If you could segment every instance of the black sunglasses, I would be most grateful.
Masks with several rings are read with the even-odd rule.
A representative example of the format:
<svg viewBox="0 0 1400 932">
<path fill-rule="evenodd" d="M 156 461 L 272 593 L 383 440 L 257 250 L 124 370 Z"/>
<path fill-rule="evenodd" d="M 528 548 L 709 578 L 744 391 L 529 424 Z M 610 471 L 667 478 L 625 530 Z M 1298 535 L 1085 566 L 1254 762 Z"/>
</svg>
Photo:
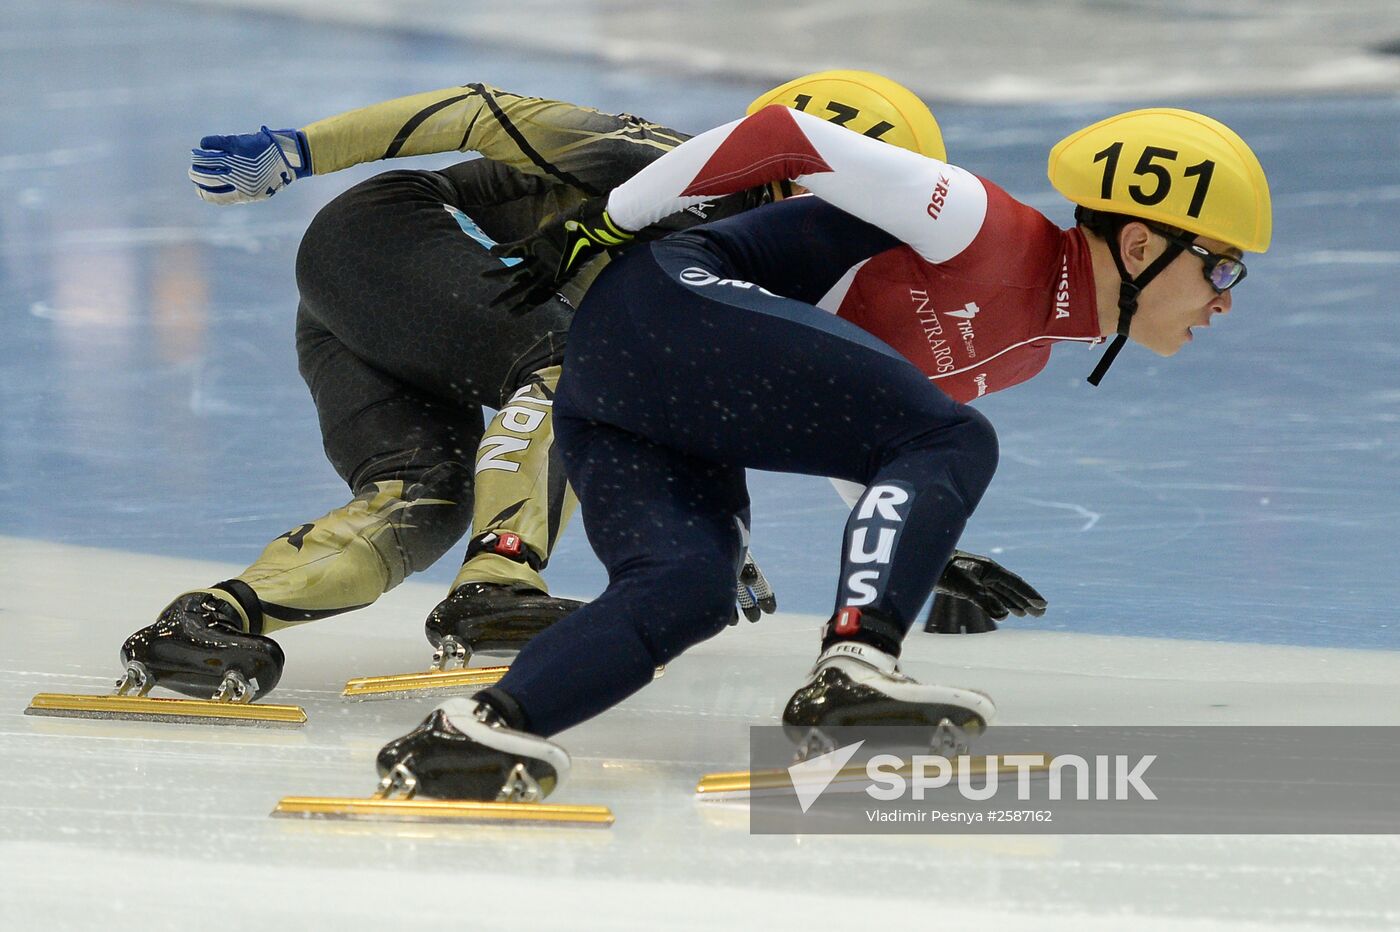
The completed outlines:
<svg viewBox="0 0 1400 932">
<path fill-rule="evenodd" d="M 1197 256 L 1202 260 L 1204 277 L 1217 294 L 1230 290 L 1244 280 L 1247 274 L 1247 269 L 1242 259 L 1233 256 L 1211 252 L 1199 244 L 1175 235 L 1156 227 L 1150 227 L 1153 231 L 1168 241 Z"/>
</svg>

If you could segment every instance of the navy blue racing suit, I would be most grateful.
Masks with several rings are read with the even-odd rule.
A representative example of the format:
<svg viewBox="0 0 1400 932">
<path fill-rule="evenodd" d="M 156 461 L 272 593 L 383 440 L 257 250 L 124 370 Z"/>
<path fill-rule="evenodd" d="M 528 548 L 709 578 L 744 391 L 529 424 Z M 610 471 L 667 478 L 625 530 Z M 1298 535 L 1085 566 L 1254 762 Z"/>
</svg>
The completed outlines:
<svg viewBox="0 0 1400 932">
<path fill-rule="evenodd" d="M 556 438 L 580 504 L 589 541 L 610 574 L 607 588 L 598 598 L 532 640 L 489 696 L 504 694 L 530 732 L 548 736 L 598 714 L 649 683 L 655 668 L 724 629 L 733 614 L 733 581 L 743 557 L 738 516 L 748 505 L 744 468 L 842 478 L 868 486 L 846 526 L 836 608 L 859 607 L 854 623 L 828 625 L 827 639 L 852 636 L 894 653 L 928 596 L 997 466 L 996 435 L 983 415 L 940 392 L 927 376 L 879 338 L 814 305 L 853 265 L 900 244 L 893 236 L 816 198 L 803 196 L 635 248 L 612 263 L 591 287 L 573 322 L 555 409 Z"/>
</svg>

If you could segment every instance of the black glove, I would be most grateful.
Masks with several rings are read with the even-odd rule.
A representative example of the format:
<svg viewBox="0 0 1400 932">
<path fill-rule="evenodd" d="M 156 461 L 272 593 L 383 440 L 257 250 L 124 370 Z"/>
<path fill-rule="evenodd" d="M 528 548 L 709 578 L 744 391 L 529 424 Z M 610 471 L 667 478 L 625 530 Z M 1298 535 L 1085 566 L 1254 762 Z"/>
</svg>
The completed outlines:
<svg viewBox="0 0 1400 932">
<path fill-rule="evenodd" d="M 935 588 L 935 599 L 925 624 L 925 631 L 941 633 L 974 633 L 996 630 L 996 622 L 1012 614 L 1021 617 L 1028 615 L 1039 617 L 1045 613 L 1047 603 L 1043 596 L 1021 578 L 987 557 L 956 550 Z"/>
<path fill-rule="evenodd" d="M 507 304 L 519 313 L 537 306 L 550 298 L 594 256 L 624 246 L 632 241 L 636 235 L 617 227 L 606 211 L 607 197 L 597 197 L 585 201 L 571 211 L 552 220 L 522 239 L 492 247 L 491 254 L 502 259 L 517 259 L 521 261 L 485 273 L 485 277 L 505 279 L 505 287 L 492 302 L 493 306 Z"/>
</svg>

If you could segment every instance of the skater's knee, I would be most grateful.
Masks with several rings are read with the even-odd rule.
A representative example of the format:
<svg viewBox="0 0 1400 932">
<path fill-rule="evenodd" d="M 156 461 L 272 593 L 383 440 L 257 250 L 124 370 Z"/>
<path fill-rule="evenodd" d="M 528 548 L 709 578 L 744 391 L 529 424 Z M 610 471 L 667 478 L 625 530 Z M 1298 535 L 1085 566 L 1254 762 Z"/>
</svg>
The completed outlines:
<svg viewBox="0 0 1400 932">
<path fill-rule="evenodd" d="M 321 208 L 312 219 L 300 241 L 294 267 L 299 289 L 304 296 L 308 293 L 319 293 L 321 284 L 331 272 L 334 264 L 330 261 L 344 246 L 347 233 L 346 222 L 353 221 L 357 203 L 364 201 L 357 189 L 351 188 Z"/>
<path fill-rule="evenodd" d="M 999 458 L 999 445 L 994 427 L 984 415 L 969 406 L 959 405 L 956 417 L 928 430 L 913 441 L 905 451 L 929 458 L 937 472 L 947 475 L 969 508 L 975 507 L 988 486 L 997 467 Z"/>
<path fill-rule="evenodd" d="M 964 406 L 964 418 L 959 433 L 959 442 L 962 449 L 969 481 L 978 485 L 979 489 L 985 489 L 996 469 L 999 461 L 999 444 L 995 429 L 985 415 L 975 409 Z"/>
<path fill-rule="evenodd" d="M 722 554 L 693 550 L 673 550 L 660 559 L 640 561 L 615 574 L 609 586 L 610 612 L 625 614 L 654 666 L 670 662 L 687 649 L 721 632 L 734 615 L 735 586 L 738 575 L 734 563 Z"/>
<path fill-rule="evenodd" d="M 713 636 L 729 624 L 734 615 L 737 583 L 737 570 L 733 563 L 723 560 L 716 560 L 698 572 L 692 568 L 695 579 L 692 585 L 691 596 L 698 628 L 702 633 L 701 640 Z"/>
<path fill-rule="evenodd" d="M 349 272 L 364 271 L 354 263 L 344 264 L 346 255 L 373 256 L 382 251 L 384 221 L 403 212 L 409 201 L 441 202 L 445 199 L 439 190 L 445 183 L 432 181 L 435 173 L 412 170 L 395 170 L 376 175 L 344 191 L 320 209 L 309 224 L 300 242 L 295 267 L 298 284 L 304 295 L 334 284 Z"/>
<path fill-rule="evenodd" d="M 406 470 L 393 486 L 406 504 L 403 510 L 406 519 L 397 523 L 397 537 L 403 549 L 407 573 L 424 570 L 433 564 L 465 535 L 472 522 L 474 498 L 474 477 L 470 467 L 460 462 L 446 461 L 430 467 Z"/>
<path fill-rule="evenodd" d="M 714 550 L 685 553 L 673 571 L 680 576 L 678 583 L 686 594 L 690 605 L 697 614 L 710 618 L 717 618 L 723 623 L 727 623 L 733 607 L 737 578 L 737 557 L 726 551 Z"/>
<path fill-rule="evenodd" d="M 431 463 L 412 458 L 387 461 L 379 467 L 361 471 L 355 477 L 356 498 L 346 511 L 357 516 L 356 531 L 378 552 L 389 572 L 388 588 L 393 588 L 408 575 L 428 568 L 461 539 L 471 525 L 474 499 L 474 478 L 470 467 L 453 459 Z"/>
<path fill-rule="evenodd" d="M 716 635 L 728 625 L 734 614 L 737 571 L 733 563 L 723 554 L 677 554 L 664 573 L 657 575 L 649 588 L 653 595 L 644 611 L 638 615 L 642 635 L 657 664 L 666 663 L 690 647 Z"/>
</svg>

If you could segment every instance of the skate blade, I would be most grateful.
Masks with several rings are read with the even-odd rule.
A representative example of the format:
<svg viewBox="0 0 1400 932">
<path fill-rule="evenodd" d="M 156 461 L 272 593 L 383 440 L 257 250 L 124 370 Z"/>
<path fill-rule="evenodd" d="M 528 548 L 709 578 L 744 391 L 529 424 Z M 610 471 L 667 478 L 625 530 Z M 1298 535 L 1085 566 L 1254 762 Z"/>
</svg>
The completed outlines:
<svg viewBox="0 0 1400 932">
<path fill-rule="evenodd" d="M 454 800 L 335 797 L 284 797 L 271 813 L 273 817 L 463 823 L 544 824 L 610 827 L 614 821 L 613 812 L 605 806 Z"/>
<path fill-rule="evenodd" d="M 729 800 L 759 795 L 777 795 L 792 794 L 795 790 L 794 777 L 787 768 L 766 770 L 715 773 L 703 775 L 696 786 L 696 795 L 708 800 Z M 998 776 L 1017 774 L 1020 768 L 1015 764 L 1007 763 L 992 755 L 971 757 L 964 769 L 957 758 L 952 758 L 950 772 L 954 779 L 962 772 L 972 776 L 983 776 L 990 770 L 988 756 L 996 759 L 995 770 Z M 863 786 L 869 783 L 866 766 L 862 764 L 844 767 L 829 781 L 832 788 L 842 783 Z M 1051 755 L 1031 754 L 1039 760 L 1029 764 L 1021 764 L 1030 774 L 1048 773 Z M 907 779 L 913 776 L 913 763 L 894 770 L 884 770 L 889 773 L 897 773 Z M 825 774 L 812 776 L 812 781 L 827 785 Z"/>
<path fill-rule="evenodd" d="M 509 669 L 509 666 L 488 666 L 447 671 L 433 671 L 354 678 L 347 682 L 342 693 L 343 698 L 361 701 L 428 696 L 447 696 L 474 692 L 499 681 Z"/>
<path fill-rule="evenodd" d="M 342 698 L 360 701 L 368 701 L 420 697 L 438 697 L 471 694 L 482 688 L 496 684 L 509 669 L 509 665 L 459 669 L 450 671 L 430 671 L 355 678 L 347 681 L 342 693 Z M 654 679 L 664 674 L 664 665 L 655 668 Z"/>
<path fill-rule="evenodd" d="M 108 695 L 102 696 L 75 694 L 41 693 L 34 696 L 24 714 L 43 716 L 132 720 L 179 723 L 234 725 L 248 725 L 266 727 L 297 727 L 306 723 L 307 717 L 301 706 L 247 703 L 206 700 L 158 698 Z"/>
</svg>

